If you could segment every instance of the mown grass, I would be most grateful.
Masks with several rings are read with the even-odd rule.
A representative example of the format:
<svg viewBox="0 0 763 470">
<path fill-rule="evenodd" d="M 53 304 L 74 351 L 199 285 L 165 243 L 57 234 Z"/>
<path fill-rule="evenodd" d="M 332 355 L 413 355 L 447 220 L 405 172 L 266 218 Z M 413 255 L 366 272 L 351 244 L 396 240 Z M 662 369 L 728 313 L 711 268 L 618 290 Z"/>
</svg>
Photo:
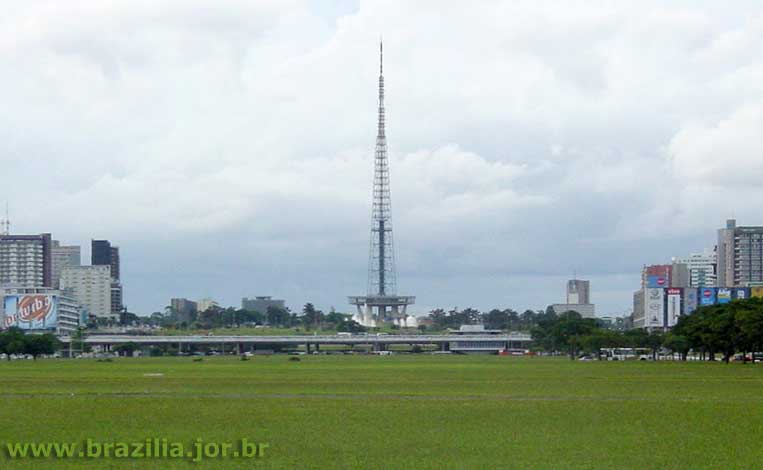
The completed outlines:
<svg viewBox="0 0 763 470">
<path fill-rule="evenodd" d="M 243 437 L 270 444 L 266 457 L 258 460 L 208 460 L 198 464 L 168 460 L 93 460 L 45 461 L 64 468 L 396 468 L 427 469 L 508 468 L 760 468 L 763 455 L 763 366 L 701 363 L 571 362 L 563 359 L 420 355 L 416 356 L 303 356 L 300 362 L 289 362 L 285 356 L 257 357 L 245 362 L 232 357 L 214 357 L 195 363 L 189 358 L 118 359 L 112 363 L 78 360 L 20 361 L 0 364 L 0 441 L 81 441 L 85 439 L 134 441 L 156 436 L 189 443 L 198 436 L 207 441 L 235 441 Z M 40 468 L 40 461 L 11 461 L 3 456 L 0 468 Z"/>
</svg>

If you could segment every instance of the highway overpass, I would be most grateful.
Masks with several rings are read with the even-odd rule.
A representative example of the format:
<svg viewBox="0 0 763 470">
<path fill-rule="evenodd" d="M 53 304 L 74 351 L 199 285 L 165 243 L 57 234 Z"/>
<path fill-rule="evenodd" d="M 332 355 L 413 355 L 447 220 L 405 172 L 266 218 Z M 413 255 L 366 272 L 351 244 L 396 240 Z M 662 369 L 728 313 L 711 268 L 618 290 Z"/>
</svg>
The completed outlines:
<svg viewBox="0 0 763 470">
<path fill-rule="evenodd" d="M 255 350 L 279 349 L 304 345 L 307 351 L 319 350 L 321 345 L 367 345 L 378 351 L 385 350 L 387 346 L 395 344 L 418 345 L 435 345 L 442 351 L 483 352 L 496 352 L 502 349 L 527 349 L 532 341 L 530 334 L 518 333 L 505 334 L 460 334 L 438 335 L 317 335 L 311 336 L 305 335 L 271 336 L 199 335 L 178 336 L 162 335 L 90 335 L 85 337 L 84 343 L 100 350 L 108 351 L 122 344 L 131 343 L 141 346 L 159 346 L 166 345 L 176 347 L 181 351 L 188 351 L 191 345 L 220 348 L 227 351 L 236 350 L 240 353 Z M 67 335 L 59 338 L 67 346 L 71 340 Z"/>
</svg>

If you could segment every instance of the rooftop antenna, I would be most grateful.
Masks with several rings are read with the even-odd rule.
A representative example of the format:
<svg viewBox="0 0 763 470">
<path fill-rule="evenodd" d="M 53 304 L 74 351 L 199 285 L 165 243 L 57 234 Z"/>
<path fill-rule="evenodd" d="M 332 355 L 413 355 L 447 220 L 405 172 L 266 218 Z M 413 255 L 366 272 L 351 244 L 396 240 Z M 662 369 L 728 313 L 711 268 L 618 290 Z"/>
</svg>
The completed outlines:
<svg viewBox="0 0 763 470">
<path fill-rule="evenodd" d="M 9 215 L 9 205 L 6 201 L 5 210 L 5 218 L 0 221 L 0 235 L 10 235 L 10 224 L 11 226 Z"/>
</svg>

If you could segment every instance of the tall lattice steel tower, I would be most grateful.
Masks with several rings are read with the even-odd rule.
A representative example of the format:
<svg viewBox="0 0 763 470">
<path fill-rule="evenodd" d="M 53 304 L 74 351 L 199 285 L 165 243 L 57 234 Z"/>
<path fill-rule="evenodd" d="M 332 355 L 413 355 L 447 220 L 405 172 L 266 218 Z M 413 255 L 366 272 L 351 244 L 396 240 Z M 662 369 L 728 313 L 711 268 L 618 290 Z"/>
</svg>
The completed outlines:
<svg viewBox="0 0 763 470">
<path fill-rule="evenodd" d="M 378 98 L 378 119 L 374 163 L 374 173 L 372 199 L 372 215 L 368 275 L 367 296 L 349 297 L 350 303 L 357 306 L 359 320 L 363 325 L 372 326 L 379 322 L 391 321 L 398 322 L 406 318 L 406 306 L 414 303 L 416 297 L 396 295 L 396 275 L 391 216 L 391 206 L 389 164 L 387 153 L 384 96 L 383 57 L 383 45 L 380 41 L 380 68 Z"/>
</svg>

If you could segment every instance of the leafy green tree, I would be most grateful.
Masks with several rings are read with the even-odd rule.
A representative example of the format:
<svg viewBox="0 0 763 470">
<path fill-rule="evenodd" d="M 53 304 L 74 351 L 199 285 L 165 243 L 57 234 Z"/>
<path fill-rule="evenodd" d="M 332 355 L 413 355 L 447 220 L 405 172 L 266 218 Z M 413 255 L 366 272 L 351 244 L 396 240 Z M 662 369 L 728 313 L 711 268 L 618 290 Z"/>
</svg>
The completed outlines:
<svg viewBox="0 0 763 470">
<path fill-rule="evenodd" d="M 24 336 L 22 353 L 29 354 L 36 360 L 39 355 L 50 355 L 55 353 L 61 346 L 61 344 L 53 334 L 48 333 L 44 334 L 32 334 Z"/>
</svg>

